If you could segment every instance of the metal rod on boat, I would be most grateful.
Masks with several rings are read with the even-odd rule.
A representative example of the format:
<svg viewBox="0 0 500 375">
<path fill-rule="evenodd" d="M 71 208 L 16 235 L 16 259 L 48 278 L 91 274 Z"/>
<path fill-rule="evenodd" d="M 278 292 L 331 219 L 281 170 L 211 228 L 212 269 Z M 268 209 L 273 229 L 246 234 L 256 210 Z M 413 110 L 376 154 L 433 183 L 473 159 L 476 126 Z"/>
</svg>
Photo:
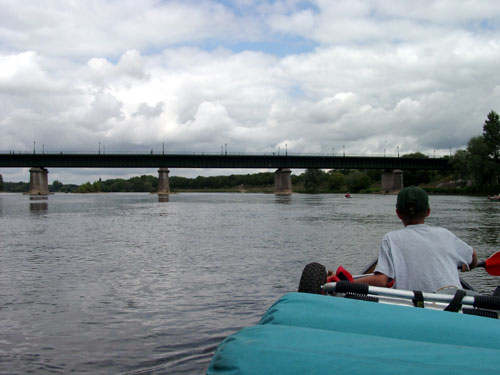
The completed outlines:
<svg viewBox="0 0 500 375">
<path fill-rule="evenodd" d="M 363 277 L 370 276 L 374 275 L 374 273 L 366 273 L 368 274 L 352 275 L 352 276 L 354 280 L 358 279 Z"/>
<path fill-rule="evenodd" d="M 412 291 L 397 289 L 393 289 L 381 287 L 368 286 L 368 294 L 382 296 L 399 298 L 410 299 L 410 300 L 414 298 L 414 292 Z M 449 303 L 453 299 L 454 295 L 450 294 L 428 293 L 424 292 L 423 295 L 424 301 L 434 302 Z M 323 285 L 323 290 L 326 292 L 335 292 L 336 286 L 337 283 L 327 283 Z M 474 297 L 469 296 L 465 296 L 462 300 L 461 304 L 474 305 Z"/>
</svg>

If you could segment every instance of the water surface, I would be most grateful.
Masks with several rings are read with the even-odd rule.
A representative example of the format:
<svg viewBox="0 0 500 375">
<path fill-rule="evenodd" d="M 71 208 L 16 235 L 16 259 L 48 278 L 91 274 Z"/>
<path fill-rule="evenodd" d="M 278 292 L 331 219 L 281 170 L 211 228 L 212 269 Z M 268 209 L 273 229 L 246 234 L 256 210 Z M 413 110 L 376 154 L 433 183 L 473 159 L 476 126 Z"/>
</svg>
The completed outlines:
<svg viewBox="0 0 500 375">
<path fill-rule="evenodd" d="M 51 373 L 203 374 L 217 345 L 228 335 L 247 325 L 255 324 L 268 307 L 285 292 L 296 291 L 303 267 L 313 260 L 334 269 L 340 264 L 355 274 L 376 257 L 383 233 L 402 227 L 395 214 L 395 196 L 356 195 L 347 200 L 341 195 L 296 195 L 285 197 L 263 194 L 172 194 L 168 202 L 159 202 L 157 196 L 150 194 L 57 194 L 40 201 L 30 201 L 28 197 L 15 194 L 0 194 L 0 374 Z M 446 227 L 476 248 L 482 260 L 498 249 L 499 236 L 500 203 L 490 202 L 483 198 L 432 196 L 431 201 L 432 212 L 427 223 Z M 474 270 L 463 277 L 481 291 L 491 291 L 499 282 L 481 270 Z"/>
</svg>

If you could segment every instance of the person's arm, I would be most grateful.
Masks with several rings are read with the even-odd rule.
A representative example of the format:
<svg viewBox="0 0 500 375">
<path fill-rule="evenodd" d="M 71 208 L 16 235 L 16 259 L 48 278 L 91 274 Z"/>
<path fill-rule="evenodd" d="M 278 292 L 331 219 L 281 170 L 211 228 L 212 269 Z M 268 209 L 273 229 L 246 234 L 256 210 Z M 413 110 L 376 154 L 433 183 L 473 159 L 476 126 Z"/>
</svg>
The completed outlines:
<svg viewBox="0 0 500 375">
<path fill-rule="evenodd" d="M 373 286 L 387 287 L 391 280 L 389 277 L 382 273 L 377 272 L 372 275 L 359 278 L 354 280 L 354 282 L 361 283 L 366 283 Z"/>
<path fill-rule="evenodd" d="M 472 260 L 470 264 L 469 265 L 465 264 L 462 264 L 461 270 L 463 271 L 461 272 L 466 272 L 470 270 L 471 270 L 477 266 L 477 253 L 475 249 L 473 249 Z"/>
<path fill-rule="evenodd" d="M 469 268 L 472 269 L 476 267 L 478 262 L 477 253 L 475 249 L 473 249 L 473 253 L 471 265 L 470 263 Z"/>
</svg>

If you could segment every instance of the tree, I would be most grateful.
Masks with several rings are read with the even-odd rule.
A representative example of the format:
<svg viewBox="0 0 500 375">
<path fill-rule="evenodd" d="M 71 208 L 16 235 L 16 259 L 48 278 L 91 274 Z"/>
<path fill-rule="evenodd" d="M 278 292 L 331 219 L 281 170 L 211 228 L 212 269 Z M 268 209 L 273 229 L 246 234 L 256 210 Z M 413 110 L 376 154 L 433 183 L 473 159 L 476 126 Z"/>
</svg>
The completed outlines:
<svg viewBox="0 0 500 375">
<path fill-rule="evenodd" d="M 100 177 L 99 179 L 96 183 L 95 181 L 93 185 L 94 192 L 101 192 L 102 190 L 102 181 Z"/>
<path fill-rule="evenodd" d="M 479 186 L 491 184 L 495 179 L 498 173 L 498 167 L 496 162 L 490 158 L 490 149 L 483 136 L 477 136 L 470 139 L 467 148 L 468 154 L 468 167 L 470 176 L 474 185 Z"/>
<path fill-rule="evenodd" d="M 489 154 L 494 160 L 498 160 L 500 156 L 500 120 L 499 116 L 496 112 L 492 111 L 488 114 L 483 127 L 483 137 L 486 145 L 488 149 Z"/>
<path fill-rule="evenodd" d="M 303 179 L 304 173 L 303 173 L 299 175 L 293 175 L 292 173 L 291 179 L 292 181 L 292 185 L 298 185 L 303 183 Z"/>
<path fill-rule="evenodd" d="M 313 191 L 317 189 L 326 179 L 327 177 L 325 172 L 319 169 L 307 169 L 305 173 L 304 174 L 304 188 L 307 190 Z"/>
<path fill-rule="evenodd" d="M 360 190 L 368 188 L 371 185 L 372 181 L 368 175 L 359 171 L 355 170 L 347 175 L 345 179 L 346 184 L 349 191 L 355 192 L 359 192 Z"/>
<path fill-rule="evenodd" d="M 110 190 L 113 192 L 121 192 L 126 191 L 125 185 L 126 183 L 124 180 L 120 179 L 115 179 L 112 183 L 110 187 Z"/>
<path fill-rule="evenodd" d="M 370 179 L 373 181 L 381 181 L 383 172 L 383 170 L 379 169 L 369 169 L 364 172 L 370 177 Z"/>
<path fill-rule="evenodd" d="M 61 191 L 64 185 L 60 181 L 56 180 L 54 180 L 51 187 L 50 186 L 50 191 L 53 192 L 57 192 Z"/>
<path fill-rule="evenodd" d="M 344 176 L 341 172 L 335 171 L 333 172 L 332 172 L 328 178 L 328 186 L 329 190 L 339 190 L 343 187 L 344 183 Z"/>
<path fill-rule="evenodd" d="M 0 175 L 0 191 L 4 190 L 3 189 L 4 184 L 3 183 L 3 178 L 1 174 Z"/>
<path fill-rule="evenodd" d="M 80 185 L 77 191 L 80 193 L 94 193 L 95 191 L 95 189 L 94 184 L 89 183 L 91 182 L 87 182 L 81 185 Z"/>
<path fill-rule="evenodd" d="M 461 188 L 465 186 L 467 181 L 470 177 L 469 162 L 469 158 L 470 154 L 464 150 L 458 150 L 455 154 L 450 160 L 450 162 L 453 168 L 454 174 L 454 178 L 460 180 Z"/>
<path fill-rule="evenodd" d="M 405 186 L 409 186 L 429 183 L 431 181 L 432 173 L 431 171 L 423 170 L 414 170 L 416 171 L 409 170 L 405 170 L 403 174 L 403 180 Z M 429 157 L 427 156 L 419 152 L 414 153 L 406 154 L 402 156 L 402 158 L 413 159 L 422 159 L 422 158 L 426 159 Z"/>
<path fill-rule="evenodd" d="M 142 192 L 144 191 L 143 186 L 143 182 L 141 178 L 139 177 L 134 177 L 130 179 L 129 178 L 130 186 L 131 190 L 134 192 Z"/>
</svg>

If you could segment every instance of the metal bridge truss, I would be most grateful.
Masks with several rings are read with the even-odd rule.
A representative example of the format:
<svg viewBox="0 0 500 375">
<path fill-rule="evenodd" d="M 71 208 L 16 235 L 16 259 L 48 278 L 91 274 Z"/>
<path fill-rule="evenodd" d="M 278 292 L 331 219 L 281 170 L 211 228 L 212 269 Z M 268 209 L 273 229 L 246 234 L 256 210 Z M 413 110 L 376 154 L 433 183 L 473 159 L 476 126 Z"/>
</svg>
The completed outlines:
<svg viewBox="0 0 500 375">
<path fill-rule="evenodd" d="M 452 169 L 447 158 L 417 158 L 419 159 L 392 157 L 326 156 L 286 155 L 236 155 L 232 154 L 224 155 L 186 154 L 74 154 L 68 153 L 38 154 L 11 154 L 0 154 L 0 168 L 18 167 L 71 168 L 156 168 L 160 167 L 177 168 L 231 168 L 238 169 L 245 168 L 260 169 L 265 168 L 276 169 L 281 168 L 304 169 L 358 169 L 445 170 Z"/>
</svg>

